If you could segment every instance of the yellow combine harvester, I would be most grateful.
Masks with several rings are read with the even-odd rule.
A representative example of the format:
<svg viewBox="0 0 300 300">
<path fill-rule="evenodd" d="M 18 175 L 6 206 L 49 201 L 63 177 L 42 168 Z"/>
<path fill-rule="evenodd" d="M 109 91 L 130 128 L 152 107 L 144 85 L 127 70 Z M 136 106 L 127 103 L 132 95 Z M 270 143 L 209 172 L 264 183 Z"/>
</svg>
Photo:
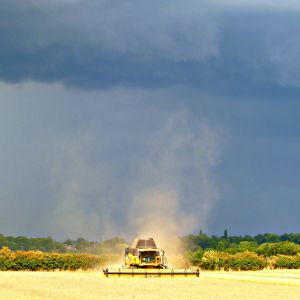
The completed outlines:
<svg viewBox="0 0 300 300">
<path fill-rule="evenodd" d="M 137 276 L 142 277 L 165 277 L 167 276 L 172 277 L 176 277 L 180 276 L 185 277 L 195 276 L 199 277 L 199 269 L 178 269 L 170 268 L 167 264 L 167 259 L 165 255 L 165 251 L 157 247 L 152 237 L 147 239 L 136 239 L 133 244 L 133 246 L 125 249 L 125 266 L 121 268 L 107 268 L 102 271 L 106 277 L 133 277 Z"/>
</svg>

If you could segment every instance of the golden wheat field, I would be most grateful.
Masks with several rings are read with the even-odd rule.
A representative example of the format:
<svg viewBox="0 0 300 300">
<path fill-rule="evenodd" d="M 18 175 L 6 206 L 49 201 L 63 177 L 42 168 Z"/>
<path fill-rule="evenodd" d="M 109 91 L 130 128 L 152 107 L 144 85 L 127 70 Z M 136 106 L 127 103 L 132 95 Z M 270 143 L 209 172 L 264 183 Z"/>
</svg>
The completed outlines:
<svg viewBox="0 0 300 300">
<path fill-rule="evenodd" d="M 300 271 L 277 271 L 243 272 L 202 272 L 199 278 L 105 278 L 100 275 L 101 272 L 9 272 L 0 272 L 0 299 L 20 299 L 24 300 L 35 299 L 205 299 L 231 299 L 273 299 L 278 300 L 286 299 L 293 300 L 300 299 Z"/>
</svg>

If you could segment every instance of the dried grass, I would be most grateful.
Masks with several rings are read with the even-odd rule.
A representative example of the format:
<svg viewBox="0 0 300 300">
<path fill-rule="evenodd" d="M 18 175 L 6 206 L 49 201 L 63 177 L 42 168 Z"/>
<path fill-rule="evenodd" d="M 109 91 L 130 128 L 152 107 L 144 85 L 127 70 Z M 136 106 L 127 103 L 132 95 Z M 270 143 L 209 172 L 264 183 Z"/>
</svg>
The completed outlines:
<svg viewBox="0 0 300 300">
<path fill-rule="evenodd" d="M 248 300 L 259 299 L 271 299 L 275 300 L 287 299 L 292 300 L 300 299 L 300 271 L 296 270 L 274 271 L 246 272 L 202 272 L 199 278 L 104 278 L 100 276 L 100 272 L 0 272 L 0 299 L 20 299 L 24 300 L 35 299 L 128 299 L 221 299 L 227 300 L 238 299 Z"/>
</svg>

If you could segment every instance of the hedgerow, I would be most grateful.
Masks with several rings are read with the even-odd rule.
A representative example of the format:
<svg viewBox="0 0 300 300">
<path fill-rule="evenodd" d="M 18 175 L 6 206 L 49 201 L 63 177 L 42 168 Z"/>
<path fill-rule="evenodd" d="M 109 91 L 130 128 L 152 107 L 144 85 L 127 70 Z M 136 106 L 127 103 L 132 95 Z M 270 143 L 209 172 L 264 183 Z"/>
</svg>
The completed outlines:
<svg viewBox="0 0 300 300">
<path fill-rule="evenodd" d="M 18 251 L 14 252 L 4 246 L 0 251 L 0 271 L 13 270 L 28 270 L 33 271 L 44 270 L 48 271 L 53 270 L 76 270 L 80 269 L 84 270 L 91 269 L 111 263 L 118 257 L 110 255 L 104 255 L 100 256 L 88 254 L 62 253 L 47 253 L 39 251 Z M 203 252 L 198 251 L 196 256 L 190 257 L 197 266 L 204 270 L 260 270 L 266 267 L 275 268 L 300 269 L 300 254 L 292 255 L 287 255 L 279 254 L 268 257 L 264 255 L 260 255 L 251 251 L 240 252 L 233 254 L 211 250 Z"/>
<path fill-rule="evenodd" d="M 12 252 L 8 247 L 3 247 L 0 251 L 0 271 L 11 270 L 29 270 L 33 271 L 42 270 L 72 270 L 83 269 L 81 270 L 91 269 L 104 264 L 107 259 L 103 256 L 98 256 L 89 254 L 85 254 L 63 253 L 46 253 L 38 251 L 20 251 Z"/>
<path fill-rule="evenodd" d="M 280 255 L 278 256 L 274 265 L 275 268 L 293 269 L 299 269 L 300 267 L 300 256 L 299 254 L 297 255 L 290 256 L 284 255 Z"/>
<path fill-rule="evenodd" d="M 300 252 L 300 245 L 295 244 L 295 243 L 287 241 L 283 241 L 285 242 L 269 243 L 264 243 L 258 246 L 256 250 L 256 254 L 262 255 L 266 257 L 270 257 L 276 255 L 287 255 L 291 256 L 295 255 Z"/>
<path fill-rule="evenodd" d="M 212 251 L 212 250 L 204 253 L 201 261 L 198 266 L 205 270 L 222 270 L 220 269 L 227 270 L 261 270 L 267 266 L 267 260 L 262 256 L 260 256 L 253 252 L 249 251 L 234 254 L 230 254 L 222 252 Z"/>
<path fill-rule="evenodd" d="M 241 252 L 234 255 L 231 255 L 230 259 L 228 261 L 228 269 L 235 270 L 239 270 L 243 271 L 250 270 L 260 270 L 264 269 L 267 265 L 267 261 L 263 256 L 259 256 L 259 255 L 253 252 L 249 251 L 244 251 L 246 252 Z"/>
<path fill-rule="evenodd" d="M 295 269 L 300 269 L 300 254 L 294 255 L 283 255 L 279 254 L 278 256 L 266 257 L 250 251 L 248 251 L 232 254 L 210 250 L 204 253 L 202 259 L 198 265 L 201 269 L 206 270 L 238 270 L 242 271 L 251 270 L 261 270 L 265 268 L 269 268 L 274 269 L 274 268 Z"/>
<path fill-rule="evenodd" d="M 210 250 L 205 252 L 200 263 L 197 265 L 199 266 L 203 269 L 208 270 L 213 270 L 228 269 L 228 262 L 231 255 L 227 253 L 214 251 L 215 250 Z"/>
</svg>

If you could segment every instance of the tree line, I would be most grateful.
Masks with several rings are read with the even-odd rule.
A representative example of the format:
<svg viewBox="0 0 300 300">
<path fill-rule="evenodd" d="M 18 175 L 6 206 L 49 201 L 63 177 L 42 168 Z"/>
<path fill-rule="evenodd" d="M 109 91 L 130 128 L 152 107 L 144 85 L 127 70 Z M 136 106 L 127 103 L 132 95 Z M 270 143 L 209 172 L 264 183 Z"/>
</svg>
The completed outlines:
<svg viewBox="0 0 300 300">
<path fill-rule="evenodd" d="M 252 250 L 258 246 L 265 243 L 275 243 L 287 241 L 300 245 L 300 234 L 290 233 L 285 233 L 281 235 L 270 233 L 258 234 L 254 236 L 249 235 L 239 236 L 230 236 L 225 228 L 224 234 L 220 236 L 212 235 L 211 236 L 204 233 L 200 230 L 199 234 L 195 235 L 190 234 L 190 235 L 182 237 L 181 239 L 185 247 L 192 251 L 195 250 L 199 246 L 203 249 L 223 250 L 228 249 L 235 249 L 239 247 L 251 247 L 247 250 Z M 243 244 L 242 242 L 248 242 Z"/>
<path fill-rule="evenodd" d="M 179 238 L 183 262 L 197 266 L 202 269 L 215 270 L 259 270 L 265 268 L 281 268 L 300 269 L 300 234 L 287 234 L 279 235 L 267 233 L 254 236 L 229 236 L 227 229 L 222 236 L 208 235 L 200 231 L 200 233 L 195 235 L 190 235 Z M 69 239 L 63 242 L 56 242 L 51 237 L 43 238 L 11 237 L 0 234 L 0 270 L 50 270 L 54 269 L 69 270 L 95 268 L 102 263 L 119 259 L 128 244 L 124 239 L 116 237 L 111 239 L 100 242 L 93 242 L 80 238 L 73 240 Z M 172 239 L 168 242 L 172 243 Z"/>
<path fill-rule="evenodd" d="M 89 241 L 81 237 L 74 240 L 68 239 L 63 242 L 59 242 L 54 240 L 50 237 L 44 238 L 30 238 L 23 236 L 13 237 L 0 234 L 0 250 L 2 247 L 6 247 L 13 251 L 19 251 L 17 250 L 25 251 L 36 250 L 44 252 L 48 252 L 65 253 L 69 252 L 74 253 L 80 253 L 101 254 L 109 252 L 112 253 L 116 253 L 123 252 L 128 245 L 124 239 L 117 237 L 103 241 L 96 242 L 94 241 Z"/>
<path fill-rule="evenodd" d="M 123 238 L 117 237 L 102 241 L 89 241 L 82 237 L 72 240 L 73 239 L 68 239 L 63 242 L 59 242 L 50 237 L 42 238 L 30 238 L 23 236 L 13 237 L 0 234 L 0 248 L 7 247 L 13 251 L 22 250 L 26 251 L 31 250 L 37 250 L 45 252 L 56 252 L 60 253 L 71 252 L 84 252 L 94 254 L 100 254 L 108 252 L 119 253 L 123 251 L 129 244 Z M 225 251 L 232 253 L 241 252 L 241 250 L 254 250 L 260 245 L 267 243 L 291 242 L 300 245 L 300 234 L 290 233 L 285 233 L 281 235 L 270 233 L 258 234 L 254 236 L 249 235 L 239 236 L 230 236 L 227 230 L 225 230 L 223 235 L 219 236 L 205 234 L 200 230 L 199 234 L 192 234 L 178 238 L 182 245 L 183 251 L 195 252 L 200 247 L 204 250 L 212 250 Z"/>
<path fill-rule="evenodd" d="M 287 234 L 279 235 L 267 233 L 254 236 L 229 236 L 226 229 L 224 235 L 219 237 L 215 236 L 209 236 L 200 231 L 199 235 L 190 235 L 182 238 L 182 251 L 185 251 L 186 258 L 194 265 L 198 266 L 202 269 L 215 270 L 259 270 L 266 267 L 271 269 L 278 268 L 285 268 L 296 269 L 300 268 L 300 234 Z"/>
</svg>

